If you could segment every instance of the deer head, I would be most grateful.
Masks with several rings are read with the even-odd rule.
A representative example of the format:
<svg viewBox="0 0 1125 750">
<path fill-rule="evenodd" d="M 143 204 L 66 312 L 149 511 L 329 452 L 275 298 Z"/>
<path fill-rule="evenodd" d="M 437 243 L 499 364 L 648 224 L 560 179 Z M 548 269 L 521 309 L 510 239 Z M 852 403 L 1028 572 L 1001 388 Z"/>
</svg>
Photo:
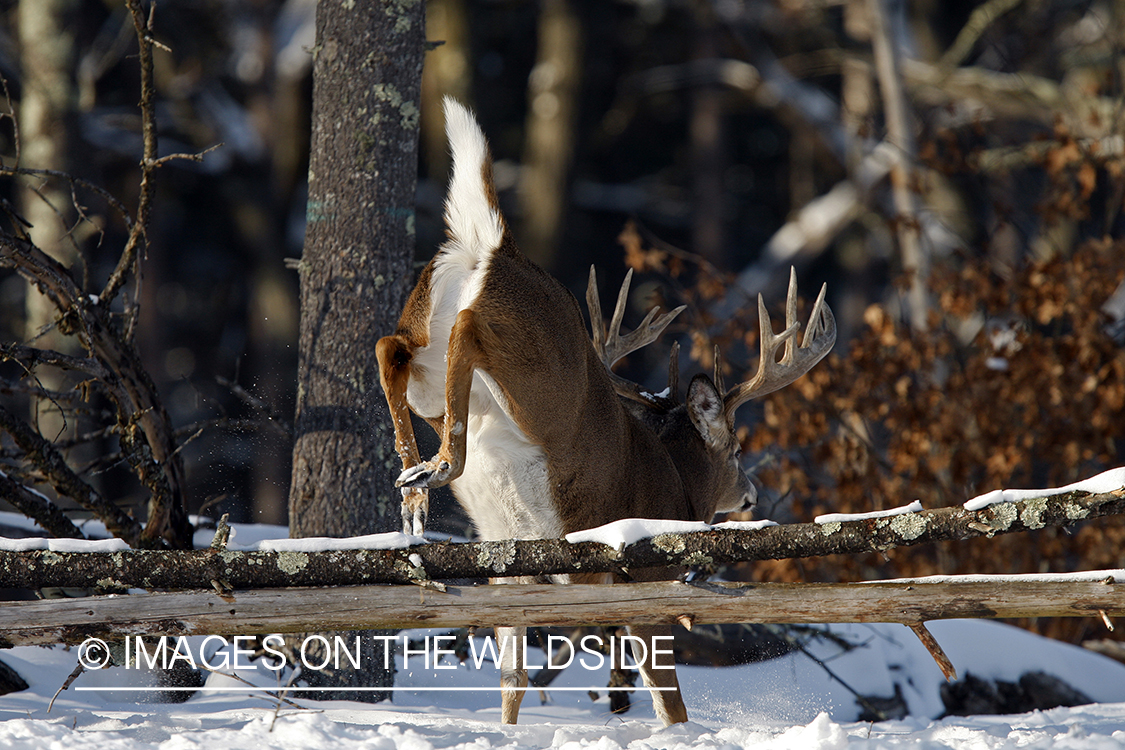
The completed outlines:
<svg viewBox="0 0 1125 750">
<path fill-rule="evenodd" d="M 653 394 L 612 372 L 613 365 L 628 354 L 655 341 L 684 307 L 659 315 L 654 307 L 636 329 L 625 336 L 620 331 L 633 270 L 626 273 L 608 329 L 604 326 L 597 289 L 596 274 L 592 266 L 587 291 L 587 303 L 591 320 L 593 345 L 629 412 L 657 433 L 685 479 L 699 520 L 709 521 L 715 513 L 733 511 L 755 504 L 757 492 L 741 465 L 741 447 L 735 431 L 735 414 L 740 405 L 785 387 L 809 371 L 831 350 L 836 338 L 835 318 L 825 301 L 826 285 L 822 287 L 814 304 L 800 346 L 797 341 L 801 325 L 797 318 L 797 288 L 795 270 L 791 270 L 786 306 L 785 329 L 775 334 L 762 294 L 758 298 L 761 355 L 756 375 L 725 392 L 722 359 L 718 346 L 714 351 L 714 376 L 698 374 L 689 383 L 685 402 L 679 402 L 679 342 L 673 343 L 670 359 L 668 388 L 662 394 Z"/>
</svg>

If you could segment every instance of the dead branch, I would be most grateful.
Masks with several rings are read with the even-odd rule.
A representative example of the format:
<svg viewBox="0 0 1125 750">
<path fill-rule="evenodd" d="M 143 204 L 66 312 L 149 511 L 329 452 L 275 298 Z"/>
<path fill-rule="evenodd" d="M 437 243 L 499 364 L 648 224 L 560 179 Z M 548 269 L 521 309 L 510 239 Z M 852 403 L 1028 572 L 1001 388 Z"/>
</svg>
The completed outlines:
<svg viewBox="0 0 1125 750">
<path fill-rule="evenodd" d="M 997 19 L 1019 5 L 1023 0 L 988 0 L 974 9 L 969 19 L 958 34 L 954 42 L 943 55 L 939 63 L 940 68 L 951 69 L 959 65 L 969 54 L 977 41 L 988 27 Z"/>
<path fill-rule="evenodd" d="M 925 626 L 922 621 L 912 623 L 907 623 L 923 645 L 931 655 L 948 682 L 955 681 L 957 676 L 956 670 L 949 658 L 932 634 Z"/>
<path fill-rule="evenodd" d="M 141 161 L 141 178 L 136 218 L 116 267 L 99 296 L 100 303 L 108 307 L 125 282 L 127 275 L 132 271 L 135 276 L 141 242 L 147 243 L 147 232 L 155 186 L 153 177 L 156 170 L 158 149 L 155 109 L 155 87 L 153 71 L 152 40 L 150 36 L 151 15 L 147 20 L 139 0 L 126 0 L 133 19 L 135 34 L 138 41 L 141 79 L 141 96 L 139 104 L 142 117 L 143 154 Z"/>
<path fill-rule="evenodd" d="M 16 381 L 0 378 L 0 394 L 7 395 L 19 395 L 52 402 L 63 403 L 71 405 L 84 400 L 84 395 L 80 390 L 74 389 L 63 391 L 53 390 L 43 386 L 20 381 Z M 0 360 L 4 355 L 0 354 Z"/>
<path fill-rule="evenodd" d="M 60 313 L 58 325 L 61 334 L 78 334 L 83 346 L 97 359 L 98 367 L 86 370 L 103 383 L 118 412 L 122 448 L 134 471 L 150 493 L 148 521 L 139 541 L 142 546 L 154 546 L 166 542 L 174 546 L 181 545 L 190 537 L 190 529 L 183 508 L 182 496 L 184 483 L 182 461 L 177 452 L 170 419 L 136 350 L 113 320 L 103 300 L 96 301 L 83 293 L 67 269 L 30 242 L 0 233 L 0 264 L 12 266 L 46 296 Z M 63 361 L 58 354 L 32 354 L 28 347 L 5 347 L 32 360 L 45 356 L 77 366 L 83 365 L 85 361 L 72 358 Z"/>
<path fill-rule="evenodd" d="M 293 431 L 291 424 L 270 404 L 251 393 L 238 383 L 221 376 L 216 376 L 216 382 L 228 389 L 231 393 L 249 406 L 260 415 L 258 421 L 263 423 L 279 433 L 282 437 L 291 438 Z"/>
<path fill-rule="evenodd" d="M 1028 120 L 1050 128 L 1063 120 L 1071 134 L 1079 138 L 1097 139 L 1112 138 L 1116 132 L 1113 127 L 1120 102 L 1116 97 L 1094 95 L 1077 87 L 1026 72 L 1003 72 L 976 66 L 948 68 L 918 59 L 902 58 L 900 74 L 911 98 L 924 105 L 935 107 L 956 107 L 966 113 L 965 121 L 1000 119 Z M 842 71 L 849 60 L 866 61 L 866 57 L 857 53 L 828 49 L 804 58 L 811 61 L 798 73 L 823 75 Z"/>
<path fill-rule="evenodd" d="M 211 581 L 222 580 L 233 589 L 299 586 L 333 586 L 574 573 L 615 573 L 629 580 L 630 571 L 653 568 L 681 569 L 685 567 L 841 554 L 859 554 L 927 543 L 1033 530 L 1049 526 L 1068 527 L 1085 520 L 1125 513 L 1125 491 L 1101 494 L 1073 493 L 992 506 L 976 512 L 954 507 L 881 518 L 821 524 L 812 523 L 775 526 L 753 531 L 724 529 L 678 534 L 664 534 L 634 543 L 621 551 L 597 542 L 569 543 L 561 539 L 459 543 L 441 542 L 394 550 L 272 551 L 126 551 L 109 553 L 19 552 L 0 551 L 0 587 L 35 588 L 46 586 L 170 589 L 211 588 Z"/>
<path fill-rule="evenodd" d="M 1069 145 L 1055 139 L 1050 139 L 1011 146 L 1004 146 L 980 151 L 971 156 L 970 163 L 984 172 L 1001 172 L 1043 164 L 1050 152 Z M 1082 157 L 1100 166 L 1107 162 L 1119 160 L 1125 155 L 1125 141 L 1120 134 L 1099 138 L 1082 138 L 1074 141 Z"/>
<path fill-rule="evenodd" d="M 964 67 L 948 71 L 936 65 L 917 60 L 905 59 L 902 68 L 904 79 L 914 97 L 923 103 L 935 106 L 957 105 L 980 111 L 992 117 L 1030 120 L 1052 128 L 1061 120 L 1072 134 L 1081 138 L 1101 138 L 1112 135 L 1119 101 L 1115 98 L 1091 95 L 1074 86 L 1064 86 L 1053 80 L 1027 73 L 1005 73 L 977 67 Z"/>
<path fill-rule="evenodd" d="M 0 359 L 16 361 L 28 372 L 40 365 L 47 365 L 80 373 L 96 380 L 104 380 L 108 373 L 96 359 L 77 357 L 49 350 L 9 343 L 0 343 Z M 5 254 L 0 249 L 0 265 L 15 265 L 15 263 L 7 263 Z M 0 245 L 4 241 L 0 235 Z"/>
<path fill-rule="evenodd" d="M 61 171 L 8 166 L 0 164 L 0 175 L 40 176 L 60 179 L 68 182 L 71 188 L 72 196 L 76 187 L 81 187 L 97 194 L 119 213 L 127 229 L 131 231 L 134 223 L 132 218 L 124 204 L 104 188 L 96 184 Z"/>
<path fill-rule="evenodd" d="M 138 547 L 142 530 L 141 524 L 105 498 L 71 469 L 62 455 L 49 441 L 4 407 L 0 405 L 0 428 L 7 432 L 16 444 L 24 453 L 27 460 L 42 471 L 45 477 L 59 495 L 67 497 L 93 513 L 104 522 L 108 531 L 133 547 Z"/>
<path fill-rule="evenodd" d="M 36 521 L 40 526 L 54 537 L 62 538 L 85 539 L 84 535 L 70 520 L 61 509 L 42 494 L 25 486 L 0 470 L 0 497 L 26 516 Z"/>
</svg>

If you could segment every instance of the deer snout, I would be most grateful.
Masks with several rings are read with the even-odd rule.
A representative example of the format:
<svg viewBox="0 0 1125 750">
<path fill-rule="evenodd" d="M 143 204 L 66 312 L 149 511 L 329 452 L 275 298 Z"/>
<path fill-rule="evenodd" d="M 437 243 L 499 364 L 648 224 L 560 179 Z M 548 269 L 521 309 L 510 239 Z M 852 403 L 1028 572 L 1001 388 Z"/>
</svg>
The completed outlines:
<svg viewBox="0 0 1125 750">
<path fill-rule="evenodd" d="M 749 475 L 744 471 L 740 471 L 738 488 L 741 492 L 741 502 L 736 510 L 740 512 L 750 511 L 757 505 L 757 489 Z"/>
<path fill-rule="evenodd" d="M 757 491 L 751 480 L 747 478 L 745 490 L 742 497 L 742 502 L 740 510 L 744 511 L 748 511 L 757 506 Z"/>
</svg>

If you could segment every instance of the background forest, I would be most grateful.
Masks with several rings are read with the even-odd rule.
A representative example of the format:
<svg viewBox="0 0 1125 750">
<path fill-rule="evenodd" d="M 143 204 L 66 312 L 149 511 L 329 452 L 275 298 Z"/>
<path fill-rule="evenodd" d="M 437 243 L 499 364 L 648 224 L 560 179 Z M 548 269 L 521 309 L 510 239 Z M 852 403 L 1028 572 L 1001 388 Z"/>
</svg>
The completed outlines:
<svg viewBox="0 0 1125 750">
<path fill-rule="evenodd" d="M 1125 462 L 1125 146 L 1123 124 L 1125 2 L 1106 1 L 870 2 L 866 0 L 429 0 L 416 212 L 417 263 L 425 263 L 442 239 L 441 206 L 448 166 L 439 99 L 448 93 L 472 105 L 492 143 L 501 202 L 525 252 L 581 296 L 590 264 L 597 264 L 605 300 L 632 266 L 634 321 L 652 304 L 690 306 L 669 331 L 700 369 L 711 369 L 714 344 L 722 348 L 729 383 L 755 366 L 757 293 L 777 309 L 791 264 L 807 297 L 825 280 L 842 332 L 834 354 L 800 382 L 743 411 L 745 459 L 761 482 L 759 517 L 798 522 L 825 512 L 863 512 L 921 501 L 926 509 L 951 505 L 993 488 L 1059 486 Z M 136 307 L 135 346 L 178 431 L 190 512 L 248 522 L 285 523 L 296 368 L 297 276 L 286 260 L 300 258 L 304 232 L 315 0 L 195 0 L 161 3 L 153 18 L 156 119 L 163 154 L 208 152 L 200 161 L 174 160 L 160 170 Z M 8 223 L 86 279 L 109 277 L 129 228 L 102 194 L 47 175 L 15 176 L 12 167 L 65 171 L 135 206 L 142 146 L 133 19 L 119 0 L 23 0 L 0 3 L 0 67 L 9 101 L 0 101 L 0 195 Z M 1125 523 L 1112 519 L 1070 533 L 1056 530 L 869 556 L 754 563 L 727 575 L 767 580 L 848 580 L 933 573 L 1061 571 L 1125 565 Z M 0 399 L 9 411 L 26 415 L 111 502 L 138 514 L 145 493 L 123 463 L 114 430 L 104 429 L 99 399 L 84 400 L 78 379 L 38 367 L 35 378 L 10 358 L 0 364 Z M 0 278 L 0 336 L 6 342 L 67 347 L 61 324 L 22 277 L 7 270 Z M 668 349 L 654 347 L 627 363 L 632 378 L 662 389 Z M 1033 628 L 1074 641 L 1108 635 L 1100 620 L 1032 622 Z M 0 442 L 0 470 L 32 487 L 44 479 L 22 461 L 23 448 Z M 464 522 L 448 500 L 433 525 L 464 534 Z"/>
</svg>

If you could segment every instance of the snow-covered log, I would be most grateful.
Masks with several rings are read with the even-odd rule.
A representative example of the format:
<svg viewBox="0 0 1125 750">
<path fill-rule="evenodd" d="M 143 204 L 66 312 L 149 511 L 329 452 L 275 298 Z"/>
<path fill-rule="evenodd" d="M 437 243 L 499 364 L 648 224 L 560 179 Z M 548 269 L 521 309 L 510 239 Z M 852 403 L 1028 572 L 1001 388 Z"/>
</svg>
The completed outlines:
<svg viewBox="0 0 1125 750">
<path fill-rule="evenodd" d="M 408 536 L 397 549 L 343 549 L 351 540 L 278 540 L 272 550 L 123 550 L 107 552 L 68 552 L 76 542 L 59 540 L 52 543 L 56 549 L 13 551 L 15 544 L 0 552 L 0 588 L 81 587 L 113 592 L 131 588 L 175 590 L 217 588 L 224 591 L 254 588 L 333 586 L 590 572 L 616 572 L 628 578 L 630 570 L 660 567 L 677 568 L 744 561 L 863 553 L 933 542 L 1032 530 L 1052 526 L 1067 527 L 1087 520 L 1125 512 L 1125 490 L 1094 493 L 1076 491 L 994 504 L 975 511 L 959 507 L 850 519 L 823 518 L 820 523 L 792 524 L 749 530 L 723 525 L 688 533 L 658 533 L 618 549 L 598 541 L 533 540 L 462 543 L 432 543 L 407 546 Z"/>
</svg>

